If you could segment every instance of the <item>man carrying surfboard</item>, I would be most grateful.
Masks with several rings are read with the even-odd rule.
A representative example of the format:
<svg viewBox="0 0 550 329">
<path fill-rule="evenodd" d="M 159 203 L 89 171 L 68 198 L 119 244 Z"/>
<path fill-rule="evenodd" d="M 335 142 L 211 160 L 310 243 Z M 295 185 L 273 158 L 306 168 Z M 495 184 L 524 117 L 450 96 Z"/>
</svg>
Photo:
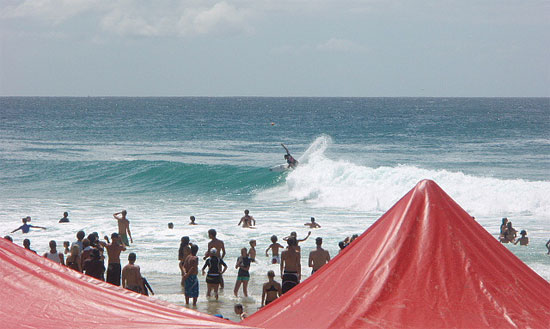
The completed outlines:
<svg viewBox="0 0 550 329">
<path fill-rule="evenodd" d="M 285 160 L 287 161 L 288 167 L 289 168 L 294 168 L 298 165 L 298 161 L 291 156 L 287 147 L 282 143 L 281 144 L 281 145 L 285 150 L 288 153 L 284 155 Z"/>
</svg>

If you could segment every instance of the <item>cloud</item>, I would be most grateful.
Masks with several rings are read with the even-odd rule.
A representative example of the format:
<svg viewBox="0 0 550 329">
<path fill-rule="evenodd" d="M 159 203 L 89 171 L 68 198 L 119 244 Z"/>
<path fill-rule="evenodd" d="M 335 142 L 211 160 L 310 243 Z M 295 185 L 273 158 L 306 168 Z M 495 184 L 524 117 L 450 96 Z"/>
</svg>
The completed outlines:
<svg viewBox="0 0 550 329">
<path fill-rule="evenodd" d="M 247 8 L 241 9 L 237 8 L 227 2 L 223 1 L 215 4 L 211 7 L 201 8 L 189 8 L 184 11 L 177 24 L 179 33 L 183 35 L 189 35 L 214 33 L 218 33 L 230 31 L 239 32 L 252 32 L 252 27 L 247 23 L 253 14 L 252 10 Z"/>
<path fill-rule="evenodd" d="M 93 10 L 100 4 L 101 0 L 27 0 L 23 1 L 18 1 L 20 4 L 6 6 L 0 9 L 0 18 L 31 18 L 48 21 L 55 25 L 75 16 L 88 11 Z"/>
<path fill-rule="evenodd" d="M 366 47 L 349 40 L 336 38 L 332 38 L 317 45 L 316 48 L 317 50 L 331 52 L 365 52 L 368 50 Z"/>
</svg>

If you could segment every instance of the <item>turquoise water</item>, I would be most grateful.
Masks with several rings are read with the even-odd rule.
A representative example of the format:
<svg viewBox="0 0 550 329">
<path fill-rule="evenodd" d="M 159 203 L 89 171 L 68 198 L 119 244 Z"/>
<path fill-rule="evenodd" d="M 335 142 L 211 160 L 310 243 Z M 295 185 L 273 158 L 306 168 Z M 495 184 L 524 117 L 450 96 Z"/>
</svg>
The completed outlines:
<svg viewBox="0 0 550 329">
<path fill-rule="evenodd" d="M 183 299 L 179 285 L 177 250 L 181 235 L 189 235 L 203 253 L 207 243 L 206 230 L 217 228 L 228 249 L 227 287 L 219 302 L 206 302 L 202 285 L 198 310 L 232 316 L 232 304 L 242 301 L 251 313 L 259 306 L 260 286 L 268 269 L 274 269 L 263 256 L 253 265 L 249 299 L 234 298 L 231 294 L 236 273 L 234 265 L 240 249 L 253 238 L 258 241 L 258 255 L 267 247 L 271 233 L 282 237 L 295 230 L 300 238 L 308 233 L 303 224 L 313 215 L 323 227 L 311 234 L 324 237 L 326 248 L 335 256 L 338 242 L 349 235 L 362 232 L 421 179 L 432 178 L 495 237 L 502 217 L 510 218 L 516 228 L 528 230 L 531 243 L 528 247 L 506 246 L 546 279 L 550 279 L 550 256 L 546 256 L 544 244 L 550 237 L 550 99 L 417 98 L 0 98 L 0 222 L 4 228 L 2 236 L 19 226 L 21 217 L 30 215 L 36 225 L 47 226 L 49 230 L 13 234 L 16 244 L 28 237 L 37 251 L 45 253 L 49 239 L 72 241 L 77 230 L 107 234 L 117 229 L 111 214 L 122 209 L 128 210 L 138 261 L 159 298 L 181 304 Z M 302 164 L 291 173 L 271 173 L 267 168 L 284 162 L 281 142 L 285 143 Z M 259 221 L 257 230 L 244 230 L 236 226 L 245 208 Z M 56 224 L 63 211 L 69 211 L 72 223 L 65 225 Z M 303 268 L 307 266 L 306 255 L 315 244 L 311 239 L 304 243 Z M 190 215 L 195 215 L 200 225 L 193 227 L 186 225 Z M 175 230 L 167 230 L 167 222 L 175 222 Z"/>
</svg>

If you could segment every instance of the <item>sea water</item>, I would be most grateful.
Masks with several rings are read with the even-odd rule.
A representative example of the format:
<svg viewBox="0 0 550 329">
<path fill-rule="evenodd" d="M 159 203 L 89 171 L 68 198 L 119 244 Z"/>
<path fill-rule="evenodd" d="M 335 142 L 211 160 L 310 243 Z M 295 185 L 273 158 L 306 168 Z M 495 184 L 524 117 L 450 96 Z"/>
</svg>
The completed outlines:
<svg viewBox="0 0 550 329">
<path fill-rule="evenodd" d="M 130 249 L 159 299 L 184 306 L 177 258 L 180 238 L 187 235 L 199 248 L 200 256 L 207 250 L 207 230 L 214 227 L 226 245 L 228 270 L 225 275 L 226 286 L 217 302 L 205 299 L 206 285 L 202 275 L 198 310 L 235 319 L 233 304 L 242 303 L 250 314 L 260 306 L 261 286 L 270 268 L 278 273 L 278 265 L 271 265 L 265 251 L 274 233 L 280 240 L 294 230 L 302 239 L 310 230 L 303 225 L 313 216 L 323 228 L 313 230 L 310 238 L 302 244 L 302 279 L 308 278 L 307 255 L 314 247 L 314 237 L 324 237 L 323 245 L 334 257 L 338 251 L 338 242 L 353 234 L 361 234 L 420 180 L 433 179 L 496 239 L 502 217 L 508 217 L 518 230 L 526 229 L 531 242 L 527 247 L 504 245 L 544 278 L 550 281 L 550 259 L 544 246 L 550 235 L 550 98 L 127 98 L 0 98 L 0 220 L 2 237 L 21 225 L 21 217 L 32 216 L 31 224 L 48 227 L 28 234 L 11 234 L 17 244 L 29 237 L 33 248 L 41 254 L 48 250 L 48 240 L 56 240 L 60 249 L 64 240 L 74 241 L 77 230 L 108 235 L 118 229 L 112 213 L 127 209 L 134 241 Z M 252 238 L 257 241 L 257 262 L 252 264 L 248 298 L 233 297 L 236 258 Z M 281 173 L 269 172 L 268 167 L 284 163 L 282 142 L 301 163 L 295 170 Z M 257 221 L 257 229 L 244 229 L 237 226 L 245 208 Z M 70 224 L 57 224 L 64 210 L 69 212 Z M 196 215 L 198 226 L 188 225 L 190 215 Z M 174 222 L 174 230 L 166 228 L 169 222 Z"/>
</svg>

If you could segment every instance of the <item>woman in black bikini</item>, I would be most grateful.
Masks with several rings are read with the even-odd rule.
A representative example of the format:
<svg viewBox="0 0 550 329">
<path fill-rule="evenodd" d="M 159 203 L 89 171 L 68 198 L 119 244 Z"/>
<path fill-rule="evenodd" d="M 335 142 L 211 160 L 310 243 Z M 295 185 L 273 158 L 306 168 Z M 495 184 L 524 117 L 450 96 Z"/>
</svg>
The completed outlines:
<svg viewBox="0 0 550 329">
<path fill-rule="evenodd" d="M 274 271 L 270 270 L 267 274 L 269 281 L 263 285 L 262 300 L 261 306 L 267 305 L 282 295 L 282 289 L 280 284 L 274 280 L 275 275 Z"/>
</svg>

